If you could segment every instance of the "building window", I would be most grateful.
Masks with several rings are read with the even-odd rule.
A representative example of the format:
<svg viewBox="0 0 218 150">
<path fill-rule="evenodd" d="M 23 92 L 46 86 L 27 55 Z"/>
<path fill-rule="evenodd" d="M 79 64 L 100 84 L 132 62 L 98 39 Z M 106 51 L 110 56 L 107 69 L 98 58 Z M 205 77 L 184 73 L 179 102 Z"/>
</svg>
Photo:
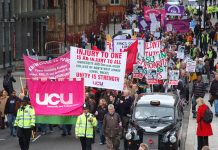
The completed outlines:
<svg viewBox="0 0 218 150">
<path fill-rule="evenodd" d="M 111 5 L 119 5 L 120 4 L 119 0 L 109 0 L 111 1 Z"/>
</svg>

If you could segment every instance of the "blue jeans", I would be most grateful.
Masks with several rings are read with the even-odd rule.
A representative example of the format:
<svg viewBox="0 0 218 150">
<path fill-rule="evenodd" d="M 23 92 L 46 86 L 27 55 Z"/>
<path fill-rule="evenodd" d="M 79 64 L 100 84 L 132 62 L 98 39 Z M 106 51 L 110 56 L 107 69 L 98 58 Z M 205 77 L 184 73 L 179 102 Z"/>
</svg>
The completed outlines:
<svg viewBox="0 0 218 150">
<path fill-rule="evenodd" d="M 193 96 L 192 101 L 192 112 L 193 114 L 196 113 L 196 105 L 197 105 L 196 101 L 196 97 Z"/>
<path fill-rule="evenodd" d="M 72 125 L 63 125 L 62 128 L 63 130 L 63 134 L 71 134 Z"/>
<path fill-rule="evenodd" d="M 216 115 L 218 115 L 218 99 L 215 99 L 214 102 L 215 114 Z"/>
<path fill-rule="evenodd" d="M 103 122 L 102 121 L 98 121 L 98 126 L 99 130 L 100 140 L 101 143 L 105 143 L 105 138 L 103 130 Z"/>
<path fill-rule="evenodd" d="M 8 125 L 10 129 L 10 135 L 12 136 L 16 136 L 16 129 L 14 127 L 14 123 L 16 118 L 14 114 L 7 114 Z"/>
</svg>

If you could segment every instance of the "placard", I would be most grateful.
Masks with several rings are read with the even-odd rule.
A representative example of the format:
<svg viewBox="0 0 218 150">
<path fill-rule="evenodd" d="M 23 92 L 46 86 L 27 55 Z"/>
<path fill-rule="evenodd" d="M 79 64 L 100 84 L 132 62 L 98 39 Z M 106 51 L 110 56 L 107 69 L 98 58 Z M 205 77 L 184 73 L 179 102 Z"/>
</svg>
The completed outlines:
<svg viewBox="0 0 218 150">
<path fill-rule="evenodd" d="M 179 70 L 170 70 L 169 73 L 169 84 L 172 85 L 178 85 L 179 79 Z"/>
<path fill-rule="evenodd" d="M 126 65 L 127 53 L 125 52 L 113 53 L 98 51 L 94 51 L 86 49 L 83 49 L 75 47 L 71 47 L 70 50 L 71 50 L 70 69 L 70 78 L 84 78 L 85 80 L 85 86 L 101 88 L 107 89 L 122 90 L 123 90 L 124 80 Z"/>
<path fill-rule="evenodd" d="M 177 58 L 182 59 L 184 59 L 185 55 L 184 52 L 185 54 L 185 46 L 183 46 L 179 45 L 177 53 Z"/>
</svg>

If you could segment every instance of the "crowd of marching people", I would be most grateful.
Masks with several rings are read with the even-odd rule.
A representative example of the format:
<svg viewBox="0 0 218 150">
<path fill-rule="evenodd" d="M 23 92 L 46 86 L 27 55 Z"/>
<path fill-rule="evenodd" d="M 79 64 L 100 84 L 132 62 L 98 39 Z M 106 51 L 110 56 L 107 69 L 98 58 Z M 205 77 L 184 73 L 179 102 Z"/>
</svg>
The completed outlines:
<svg viewBox="0 0 218 150">
<path fill-rule="evenodd" d="M 218 73 L 218 64 L 214 64 L 216 57 L 217 59 L 218 43 L 218 22 L 213 25 L 210 20 L 211 16 L 208 13 L 205 30 L 201 28 L 201 24 L 198 15 L 192 15 L 190 19 L 194 19 L 197 23 L 194 29 L 185 34 L 174 32 L 163 32 L 161 28 L 159 29 L 161 32 L 161 44 L 167 53 L 168 64 L 167 69 L 170 70 L 179 70 L 180 72 L 179 82 L 177 86 L 170 86 L 167 84 L 168 80 L 164 80 L 162 84 L 157 84 L 153 85 L 152 91 L 155 92 L 179 91 L 179 95 L 181 99 L 184 99 L 186 105 L 192 105 L 193 118 L 197 118 L 198 126 L 197 133 L 199 146 L 199 150 L 204 146 L 208 144 L 208 136 L 212 135 L 212 129 L 210 124 L 203 123 L 204 129 L 200 128 L 200 117 L 205 109 L 204 99 L 198 99 L 199 97 L 203 98 L 208 90 L 211 95 L 209 102 L 215 105 L 215 115 L 218 116 Z M 132 105 L 136 102 L 139 95 L 143 93 L 150 92 L 150 85 L 147 85 L 146 78 L 138 79 L 134 79 L 131 74 L 125 76 L 125 83 L 123 91 L 118 91 L 106 89 L 86 88 L 86 94 L 85 103 L 83 106 L 83 114 L 78 117 L 75 131 L 76 137 L 80 138 L 83 150 L 91 149 L 91 144 L 95 142 L 96 135 L 98 135 L 100 140 L 100 145 L 107 144 L 108 149 L 118 150 L 120 146 L 120 139 L 125 138 L 124 132 L 127 128 Z M 21 106 L 23 106 L 22 102 L 25 101 L 25 105 L 29 104 L 28 91 L 26 88 L 22 89 L 19 94 L 14 89 L 12 83 L 16 81 L 12 75 L 12 71 L 10 69 L 4 77 L 3 86 L 4 90 L 1 91 L 0 96 L 0 125 L 1 129 L 10 128 L 10 136 L 16 136 L 18 132 L 16 126 L 16 118 L 20 111 Z M 185 55 L 194 61 L 196 61 L 196 67 L 195 72 L 189 74 L 186 70 L 186 63 L 183 59 L 178 59 L 176 53 L 179 45 L 185 46 Z M 105 51 L 105 44 L 106 36 L 103 29 L 99 35 L 92 34 L 89 39 L 93 47 L 95 44 L 98 49 Z M 54 132 L 53 127 L 55 125 L 36 124 L 32 124 L 28 127 L 43 135 L 49 132 Z M 135 34 L 136 38 L 146 41 L 152 41 L 157 39 L 152 33 L 147 30 Z M 62 131 L 62 136 L 71 135 L 72 125 L 64 125 L 58 126 Z M 126 19 L 122 24 L 122 28 L 137 28 L 138 21 L 135 20 L 131 23 Z M 88 116 L 89 122 L 89 129 L 86 130 L 89 136 L 85 137 L 82 129 L 83 120 Z M 84 32 L 81 38 L 81 46 L 85 48 L 89 40 Z M 140 150 L 144 149 L 144 150 L 148 149 L 146 145 L 142 143 L 140 146 Z M 196 105 L 203 106 L 197 109 Z M 30 106 L 28 109 L 32 109 Z M 19 123 L 18 119 L 17 126 Z"/>
</svg>

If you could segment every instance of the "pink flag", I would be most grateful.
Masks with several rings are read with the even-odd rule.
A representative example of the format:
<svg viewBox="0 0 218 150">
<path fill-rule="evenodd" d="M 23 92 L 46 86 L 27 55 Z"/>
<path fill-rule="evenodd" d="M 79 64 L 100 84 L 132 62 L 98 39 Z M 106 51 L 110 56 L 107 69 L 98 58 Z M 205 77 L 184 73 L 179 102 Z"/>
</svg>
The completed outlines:
<svg viewBox="0 0 218 150">
<path fill-rule="evenodd" d="M 78 80 L 74 79 L 73 81 L 66 80 L 60 81 L 53 81 L 49 80 L 45 81 L 37 80 L 29 80 L 30 85 L 29 90 L 30 97 L 32 106 L 35 108 L 36 115 L 55 116 L 77 116 L 81 114 L 82 110 L 82 106 L 84 102 L 84 83 L 83 79 Z"/>
</svg>

